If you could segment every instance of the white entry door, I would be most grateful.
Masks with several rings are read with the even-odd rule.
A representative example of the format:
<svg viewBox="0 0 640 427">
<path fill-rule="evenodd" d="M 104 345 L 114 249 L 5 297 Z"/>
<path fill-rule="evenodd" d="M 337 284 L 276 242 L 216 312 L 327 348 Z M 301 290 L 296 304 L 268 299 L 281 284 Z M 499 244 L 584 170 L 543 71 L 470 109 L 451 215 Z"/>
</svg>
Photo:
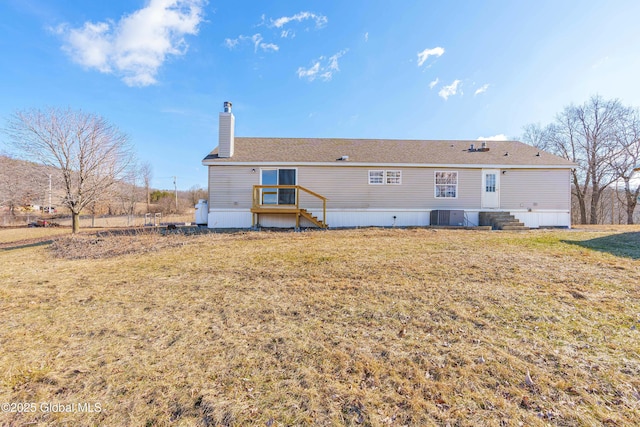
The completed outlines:
<svg viewBox="0 0 640 427">
<path fill-rule="evenodd" d="M 500 171 L 496 169 L 484 169 L 482 172 L 482 208 L 500 208 Z"/>
</svg>

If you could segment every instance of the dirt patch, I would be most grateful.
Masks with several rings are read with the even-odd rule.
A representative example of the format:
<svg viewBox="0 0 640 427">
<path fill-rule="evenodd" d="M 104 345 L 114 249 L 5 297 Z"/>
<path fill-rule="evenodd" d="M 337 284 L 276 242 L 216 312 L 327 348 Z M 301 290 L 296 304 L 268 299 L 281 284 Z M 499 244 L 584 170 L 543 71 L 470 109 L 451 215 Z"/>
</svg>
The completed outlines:
<svg viewBox="0 0 640 427">
<path fill-rule="evenodd" d="M 80 235 L 70 236 L 53 241 L 50 247 L 51 254 L 56 258 L 73 259 L 95 259 L 110 258 L 128 254 L 145 253 L 157 251 L 166 248 L 184 246 L 191 240 L 188 236 L 180 234 L 161 234 L 155 231 L 130 231 L 126 233 L 118 232 L 102 232 L 95 235 Z"/>
</svg>

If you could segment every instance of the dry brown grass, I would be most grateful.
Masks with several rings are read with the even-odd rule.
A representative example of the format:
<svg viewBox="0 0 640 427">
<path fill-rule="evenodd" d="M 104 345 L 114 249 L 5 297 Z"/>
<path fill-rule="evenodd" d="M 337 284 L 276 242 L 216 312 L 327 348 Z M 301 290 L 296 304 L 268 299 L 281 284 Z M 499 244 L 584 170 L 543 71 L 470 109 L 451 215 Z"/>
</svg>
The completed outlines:
<svg viewBox="0 0 640 427">
<path fill-rule="evenodd" d="M 45 238 L 57 236 L 66 234 L 70 234 L 70 229 L 51 227 L 33 228 L 18 227 L 14 228 L 0 228 L 0 244 L 16 242 L 27 240 Z"/>
<path fill-rule="evenodd" d="M 302 233 L 242 233 L 199 236 L 157 251 L 83 260 L 55 258 L 46 246 L 0 252 L 0 402 L 100 403 L 100 413 L 0 413 L 0 425 L 276 425 L 422 425 L 631 426 L 640 424 L 640 256 L 610 254 L 603 242 L 615 242 L 618 231 L 532 231 L 527 233 L 374 229 Z M 625 241 L 640 241 L 635 233 L 627 233 Z M 596 238 L 597 248 L 586 247 Z"/>
</svg>

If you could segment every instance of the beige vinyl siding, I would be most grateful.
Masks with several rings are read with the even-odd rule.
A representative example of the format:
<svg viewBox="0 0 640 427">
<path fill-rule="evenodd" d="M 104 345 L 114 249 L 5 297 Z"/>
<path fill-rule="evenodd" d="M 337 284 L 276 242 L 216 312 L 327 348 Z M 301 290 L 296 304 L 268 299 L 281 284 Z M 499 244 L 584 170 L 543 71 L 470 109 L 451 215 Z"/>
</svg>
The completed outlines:
<svg viewBox="0 0 640 427">
<path fill-rule="evenodd" d="M 326 167 L 318 166 L 299 166 L 297 170 L 298 184 L 328 198 L 327 209 L 478 209 L 481 205 L 482 169 L 426 168 L 355 167 L 347 166 Z M 500 197 L 502 209 L 569 209 L 570 182 L 568 170 L 508 169 L 500 178 Z M 252 202 L 252 186 L 260 184 L 260 166 L 220 166 L 209 167 L 209 208 L 250 209 Z M 435 198 L 434 190 L 435 171 L 458 171 L 458 198 Z M 402 174 L 401 185 L 369 185 L 368 170 L 387 170 L 400 170 Z M 301 192 L 300 197 L 300 207 L 311 209 L 322 208 L 322 202 L 318 199 Z M 276 164 L 268 168 L 279 168 Z M 288 169 L 292 166 L 281 166 Z"/>
<path fill-rule="evenodd" d="M 551 209 L 570 210 L 570 170 L 522 170 L 508 169 L 500 178 L 501 190 L 501 209 L 530 209 L 534 210 Z"/>
<path fill-rule="evenodd" d="M 260 180 L 260 175 L 259 168 L 255 168 L 244 166 L 232 166 L 226 167 L 209 167 L 209 205 L 210 209 L 219 209 L 223 208 L 240 209 L 250 209 L 252 205 L 252 191 L 253 185 L 258 185 Z M 256 169 L 256 172 L 252 173 L 252 169 Z"/>
<path fill-rule="evenodd" d="M 440 209 L 471 208 L 479 206 L 480 200 L 479 182 L 481 175 L 480 169 L 414 168 L 394 168 L 388 170 L 400 170 L 402 174 L 402 184 L 372 185 L 368 183 L 368 171 L 377 167 L 305 167 L 298 167 L 298 184 L 327 198 L 327 208 L 336 209 L 371 209 L 382 208 L 427 209 L 442 208 Z M 209 167 L 209 208 L 223 208 L 246 209 L 252 206 L 252 186 L 260 184 L 260 167 L 240 166 L 220 166 Z M 436 170 L 458 171 L 458 198 L 435 198 L 434 178 Z M 320 200 L 301 191 L 300 198 L 300 207 L 309 208 L 321 208 L 322 204 Z M 256 169 L 255 174 L 250 171 Z"/>
<path fill-rule="evenodd" d="M 391 168 L 369 167 L 343 167 L 299 167 L 298 172 L 298 184 L 324 196 L 328 198 L 327 207 L 333 209 L 377 209 L 392 208 L 419 209 L 476 207 L 480 202 L 480 192 L 476 183 L 480 176 L 480 170 L 448 169 L 441 169 L 458 171 L 458 197 L 454 199 L 436 199 L 434 195 L 434 168 Z M 371 185 L 368 180 L 368 170 L 400 170 L 402 174 L 401 184 Z M 306 197 L 301 197 L 301 202 L 305 208 Z"/>
</svg>

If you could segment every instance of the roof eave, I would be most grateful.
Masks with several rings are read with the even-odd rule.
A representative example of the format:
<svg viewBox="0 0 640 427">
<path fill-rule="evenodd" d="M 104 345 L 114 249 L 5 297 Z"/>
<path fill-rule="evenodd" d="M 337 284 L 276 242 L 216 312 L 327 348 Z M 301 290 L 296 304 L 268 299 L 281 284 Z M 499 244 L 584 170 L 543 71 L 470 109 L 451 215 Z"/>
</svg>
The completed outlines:
<svg viewBox="0 0 640 427">
<path fill-rule="evenodd" d="M 205 158 L 202 162 L 202 166 L 297 166 L 345 167 L 382 167 L 389 168 L 393 167 L 414 168 L 471 168 L 475 169 L 479 168 L 506 169 L 572 169 L 577 166 L 574 164 L 561 165 L 547 164 L 538 165 L 528 164 L 501 164 L 497 163 L 493 164 L 485 163 L 464 164 L 442 163 L 380 163 L 358 162 L 345 161 L 323 162 L 279 162 L 275 161 L 261 162 L 242 161 L 238 162 L 225 160 L 221 161 Z"/>
</svg>

